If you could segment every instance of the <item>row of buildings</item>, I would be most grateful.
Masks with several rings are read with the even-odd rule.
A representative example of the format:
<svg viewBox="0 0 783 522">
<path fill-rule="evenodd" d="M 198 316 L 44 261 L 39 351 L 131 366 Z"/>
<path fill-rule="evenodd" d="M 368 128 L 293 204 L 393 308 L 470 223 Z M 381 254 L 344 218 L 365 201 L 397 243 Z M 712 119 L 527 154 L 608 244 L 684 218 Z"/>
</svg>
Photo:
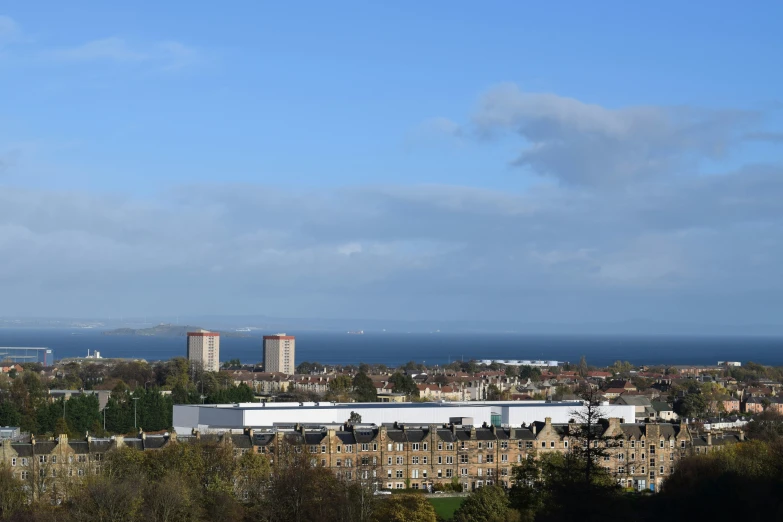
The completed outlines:
<svg viewBox="0 0 783 522">
<path fill-rule="evenodd" d="M 274 335 L 263 336 L 263 361 L 265 372 L 277 372 L 289 375 L 293 374 L 295 370 L 295 337 L 283 333 Z M 205 371 L 216 372 L 220 371 L 220 333 L 206 330 L 187 332 L 187 359 L 201 366 Z"/>
<path fill-rule="evenodd" d="M 379 426 L 363 424 L 332 426 L 313 426 L 295 425 L 235 430 L 207 434 L 196 430 L 186 434 L 147 434 L 142 432 L 136 437 L 87 438 L 83 440 L 70 440 L 65 434 L 51 440 L 33 440 L 24 442 L 0 441 L 0 461 L 37 496 L 48 494 L 61 497 L 67 494 L 67 486 L 91 473 L 99 473 L 107 453 L 116 448 L 128 447 L 141 451 L 157 451 L 173 444 L 184 444 L 208 441 L 232 445 L 235 457 L 250 452 L 264 455 L 273 466 L 283 453 L 292 447 L 309 459 L 311 465 L 329 468 L 342 479 L 371 482 L 376 489 L 429 489 L 436 486 L 457 485 L 466 492 L 491 483 L 510 487 L 513 479 L 513 466 L 546 453 L 555 452 L 565 453 L 581 443 L 574 423 L 553 423 L 549 417 L 525 426 L 477 426 L 452 423 L 429 425 L 384 424 Z M 613 441 L 598 463 L 624 487 L 656 491 L 685 455 L 704 453 L 743 440 L 741 434 L 711 434 L 696 436 L 683 424 L 651 423 L 647 424 L 625 423 L 615 417 L 601 420 L 598 426 L 602 436 Z"/>
</svg>

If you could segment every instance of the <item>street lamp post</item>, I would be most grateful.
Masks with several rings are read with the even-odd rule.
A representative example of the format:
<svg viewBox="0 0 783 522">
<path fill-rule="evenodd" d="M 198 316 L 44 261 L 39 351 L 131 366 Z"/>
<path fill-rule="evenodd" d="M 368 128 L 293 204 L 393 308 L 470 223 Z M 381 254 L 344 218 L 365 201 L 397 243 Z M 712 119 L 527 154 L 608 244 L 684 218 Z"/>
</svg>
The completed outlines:
<svg viewBox="0 0 783 522">
<path fill-rule="evenodd" d="M 134 428 L 137 428 L 137 424 L 136 405 L 137 404 L 136 402 L 139 398 L 137 397 L 132 398 L 132 399 L 134 402 Z"/>
</svg>

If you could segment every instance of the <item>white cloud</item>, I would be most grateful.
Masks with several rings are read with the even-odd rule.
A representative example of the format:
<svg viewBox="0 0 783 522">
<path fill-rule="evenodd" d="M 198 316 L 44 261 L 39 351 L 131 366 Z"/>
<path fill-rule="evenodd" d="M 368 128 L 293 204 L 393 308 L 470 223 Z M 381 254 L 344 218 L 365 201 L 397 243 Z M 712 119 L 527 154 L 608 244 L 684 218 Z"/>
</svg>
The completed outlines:
<svg viewBox="0 0 783 522">
<path fill-rule="evenodd" d="M 8 16 L 0 15 L 0 47 L 4 44 L 16 42 L 22 39 L 23 34 L 20 26 L 15 20 Z"/>
<path fill-rule="evenodd" d="M 198 63 L 201 57 L 197 50 L 182 43 L 173 40 L 163 41 L 151 44 L 139 44 L 133 45 L 120 37 L 110 37 L 102 39 L 94 40 L 76 46 L 43 50 L 41 55 L 47 59 L 68 63 L 97 62 L 132 63 L 140 63 L 149 64 L 165 70 L 171 70 L 180 69 Z"/>
<path fill-rule="evenodd" d="M 624 318 L 655 302 L 663 314 L 693 314 L 722 302 L 744 318 L 783 306 L 778 261 L 783 253 L 783 168 L 749 168 L 696 180 L 659 180 L 621 192 L 587 192 L 566 188 L 513 193 L 447 186 L 358 187 L 311 192 L 246 185 L 191 186 L 148 200 L 75 192 L 55 192 L 9 188 L 0 192 L 0 281 L 15 295 L 14 310 L 34 310 L 43 300 L 52 308 L 78 296 L 82 313 L 97 313 L 94 296 L 118 296 L 129 311 L 152 304 L 183 309 L 198 304 L 197 289 L 209 287 L 209 312 L 256 306 L 268 296 L 283 292 L 301 307 L 299 313 L 319 314 L 309 304 L 317 299 L 334 302 L 329 315 L 351 315 L 351 307 L 364 302 L 393 315 L 395 303 L 407 302 L 404 313 L 427 317 L 435 313 L 456 316 L 517 317 L 519 313 L 544 314 L 541 302 L 551 303 L 548 319 L 580 320 L 580 313 Z M 589 303 L 588 309 L 567 308 L 575 303 Z M 733 296 L 729 305 L 720 296 Z"/>
<path fill-rule="evenodd" d="M 111 37 L 92 41 L 73 47 L 68 47 L 50 50 L 45 52 L 47 56 L 57 60 L 69 62 L 105 61 L 128 62 L 135 62 L 147 60 L 150 57 L 146 54 L 132 49 L 123 39 L 115 37 Z"/>
<path fill-rule="evenodd" d="M 759 114 L 747 111 L 716 111 L 679 107 L 638 106 L 612 109 L 549 93 L 528 93 L 511 83 L 492 88 L 482 96 L 478 108 L 473 116 L 473 123 L 478 134 L 490 137 L 504 133 L 514 133 L 523 138 L 523 150 L 513 164 L 527 167 L 539 175 L 552 177 L 566 184 L 595 186 L 622 185 L 659 176 L 677 175 L 697 165 L 698 160 L 722 158 L 732 146 L 740 141 L 744 131 L 759 119 Z"/>
</svg>

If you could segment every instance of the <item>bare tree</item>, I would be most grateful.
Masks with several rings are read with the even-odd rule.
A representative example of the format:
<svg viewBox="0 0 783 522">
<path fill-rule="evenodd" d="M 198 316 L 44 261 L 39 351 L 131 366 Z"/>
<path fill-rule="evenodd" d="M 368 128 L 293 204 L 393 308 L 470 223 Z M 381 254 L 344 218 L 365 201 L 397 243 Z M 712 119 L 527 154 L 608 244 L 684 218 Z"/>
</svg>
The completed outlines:
<svg viewBox="0 0 783 522">
<path fill-rule="evenodd" d="M 585 484 L 590 485 L 595 479 L 597 462 L 610 454 L 609 449 L 619 446 L 619 438 L 605 435 L 605 428 L 601 421 L 607 417 L 600 403 L 600 392 L 589 386 L 582 388 L 579 395 L 583 401 L 583 406 L 570 412 L 575 422 L 570 427 L 570 436 L 572 441 L 571 450 L 572 455 L 582 462 Z"/>
</svg>

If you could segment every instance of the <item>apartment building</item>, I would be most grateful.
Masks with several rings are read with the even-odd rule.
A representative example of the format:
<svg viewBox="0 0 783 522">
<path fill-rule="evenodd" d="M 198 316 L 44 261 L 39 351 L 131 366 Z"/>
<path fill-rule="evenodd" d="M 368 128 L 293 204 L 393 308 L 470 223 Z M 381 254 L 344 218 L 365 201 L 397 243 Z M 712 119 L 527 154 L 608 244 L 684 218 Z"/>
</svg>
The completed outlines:
<svg viewBox="0 0 783 522">
<path fill-rule="evenodd" d="M 295 361 L 295 337 L 282 334 L 263 336 L 263 350 L 264 372 L 278 372 L 290 375 L 294 375 L 296 366 Z"/>
<path fill-rule="evenodd" d="M 190 362 L 200 365 L 204 371 L 214 372 L 218 372 L 220 368 L 219 358 L 220 336 L 219 332 L 212 332 L 205 330 L 199 330 L 198 332 L 187 332 L 187 357 Z"/>
<path fill-rule="evenodd" d="M 61 499 L 68 498 L 68 484 L 92 473 L 100 473 L 105 453 L 115 448 L 128 447 L 143 451 L 158 450 L 172 444 L 184 444 L 207 440 L 233 445 L 237 456 L 249 451 L 265 455 L 273 465 L 287 445 L 301 447 L 311 458 L 313 465 L 327 467 L 346 480 L 370 480 L 380 489 L 424 489 L 437 485 L 458 484 L 466 491 L 493 484 L 512 486 L 513 465 L 549 452 L 566 452 L 579 442 L 573 435 L 575 424 L 555 424 L 547 419 L 518 427 L 443 425 L 409 426 L 398 424 L 377 426 L 373 425 L 304 426 L 246 429 L 241 433 L 201 434 L 196 430 L 190 435 L 140 433 L 138 437 L 115 436 L 110 439 L 69 440 L 65 434 L 53 439 L 23 443 L 8 441 L 0 442 L 0 462 L 9 466 L 14 475 L 26 482 L 35 498 L 48 494 Z M 601 421 L 600 427 L 604 436 L 613 438 L 613 444 L 600 464 L 622 487 L 657 491 L 682 457 L 691 453 L 702 453 L 742 440 L 740 436 L 708 434 L 704 437 L 692 437 L 684 424 L 627 424 L 613 418 Z"/>
</svg>

